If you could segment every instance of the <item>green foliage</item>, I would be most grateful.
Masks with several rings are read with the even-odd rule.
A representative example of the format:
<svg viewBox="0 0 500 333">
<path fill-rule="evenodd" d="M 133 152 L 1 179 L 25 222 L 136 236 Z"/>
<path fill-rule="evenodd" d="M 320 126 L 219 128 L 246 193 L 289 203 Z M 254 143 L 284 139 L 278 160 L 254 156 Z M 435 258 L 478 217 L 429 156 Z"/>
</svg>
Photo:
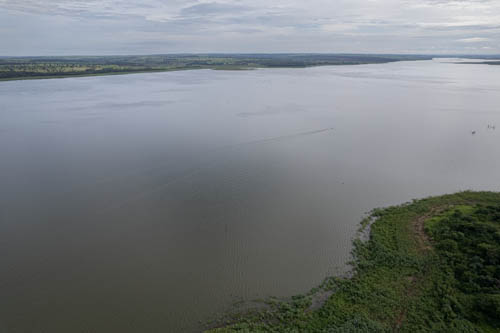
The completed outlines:
<svg viewBox="0 0 500 333">
<path fill-rule="evenodd" d="M 492 326 L 500 329 L 500 203 L 495 205 L 486 205 L 478 204 L 471 206 L 468 212 L 457 209 L 450 210 L 449 214 L 442 216 L 430 231 L 434 241 L 436 250 L 440 257 L 442 267 L 451 272 L 450 280 L 456 287 L 459 303 L 469 311 L 465 316 L 472 321 L 485 320 Z"/>
<path fill-rule="evenodd" d="M 353 275 L 350 279 L 331 278 L 314 290 L 334 290 L 333 294 L 318 310 L 310 311 L 310 296 L 301 296 L 293 298 L 292 302 L 275 302 L 272 310 L 260 316 L 249 318 L 213 332 L 451 332 L 500 332 L 500 194 L 488 192 L 462 192 L 457 194 L 424 199 L 400 206 L 373 210 L 371 217 L 377 219 L 371 227 L 370 239 L 366 242 L 355 240 L 353 254 Z M 419 232 L 418 224 L 425 222 L 429 238 Z"/>
</svg>

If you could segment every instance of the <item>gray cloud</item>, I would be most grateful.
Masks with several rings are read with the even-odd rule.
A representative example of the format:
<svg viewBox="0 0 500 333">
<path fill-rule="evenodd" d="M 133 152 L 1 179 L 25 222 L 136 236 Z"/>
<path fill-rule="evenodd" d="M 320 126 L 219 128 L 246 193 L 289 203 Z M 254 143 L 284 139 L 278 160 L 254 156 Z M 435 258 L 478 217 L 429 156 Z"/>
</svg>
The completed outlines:
<svg viewBox="0 0 500 333">
<path fill-rule="evenodd" d="M 476 53 L 500 53 L 500 2 L 496 0 L 343 0 L 299 0 L 109 0 L 0 0 L 0 55 L 47 54 L 87 54 L 205 52 L 335 52 Z"/>
<path fill-rule="evenodd" d="M 469 38 L 465 38 L 456 40 L 459 42 L 466 43 L 482 43 L 491 41 L 491 39 L 490 38 L 478 37 L 471 37 Z"/>
<path fill-rule="evenodd" d="M 209 3 L 201 3 L 197 4 L 187 7 L 183 8 L 180 13 L 181 16 L 186 15 L 204 15 L 225 14 L 229 14 L 240 13 L 246 11 L 250 9 L 250 7 L 239 5 L 219 3 L 215 2 Z"/>
</svg>

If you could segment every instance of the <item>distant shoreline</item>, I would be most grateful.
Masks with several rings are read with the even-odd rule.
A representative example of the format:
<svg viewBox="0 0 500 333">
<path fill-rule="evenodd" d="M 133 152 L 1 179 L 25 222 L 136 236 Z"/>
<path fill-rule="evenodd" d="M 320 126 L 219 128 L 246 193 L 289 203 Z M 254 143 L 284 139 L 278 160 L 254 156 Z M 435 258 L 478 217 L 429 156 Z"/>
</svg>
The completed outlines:
<svg viewBox="0 0 500 333">
<path fill-rule="evenodd" d="M 382 64 L 403 61 L 431 60 L 437 58 L 448 58 L 452 56 L 420 55 L 386 55 L 342 54 L 213 54 L 205 55 L 201 54 L 179 55 L 122 56 L 75 56 L 53 57 L 0 57 L 0 81 L 32 80 L 117 75 L 121 75 L 205 69 L 234 71 L 273 68 L 304 68 L 324 66 L 336 66 L 374 64 Z M 470 61 L 456 62 L 462 64 L 476 64 L 499 65 L 500 56 L 470 56 L 456 55 L 455 57 L 463 59 L 482 59 L 476 62 Z"/>
<path fill-rule="evenodd" d="M 89 74 L 65 74 L 67 75 L 62 74 L 50 76 L 49 75 L 45 76 L 32 76 L 20 77 L 4 78 L 0 78 L 0 82 L 14 81 L 29 80 L 41 80 L 56 79 L 75 78 L 92 77 L 103 76 L 126 75 L 134 74 L 155 73 L 167 72 L 189 70 L 197 70 L 193 68 L 194 69 L 182 69 L 160 70 L 154 70 L 118 72 L 93 73 Z"/>
<path fill-rule="evenodd" d="M 61 57 L 0 57 L 0 81 L 6 81 L 36 79 L 46 79 L 76 77 L 84 77 L 110 75 L 118 75 L 202 69 L 221 70 L 248 70 L 264 68 L 304 68 L 322 66 L 355 65 L 368 64 L 378 64 L 409 60 L 431 60 L 432 56 L 408 55 L 385 55 L 301 54 L 237 54 L 233 55 L 159 55 L 145 56 Z"/>
</svg>

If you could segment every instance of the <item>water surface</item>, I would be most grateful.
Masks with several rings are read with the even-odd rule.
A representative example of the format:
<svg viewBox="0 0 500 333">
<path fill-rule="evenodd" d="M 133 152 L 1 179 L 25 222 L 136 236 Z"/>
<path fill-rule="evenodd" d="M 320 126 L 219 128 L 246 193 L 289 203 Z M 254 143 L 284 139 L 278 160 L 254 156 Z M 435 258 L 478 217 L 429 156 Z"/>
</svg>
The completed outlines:
<svg viewBox="0 0 500 333">
<path fill-rule="evenodd" d="M 199 321 L 206 321 L 235 302 L 269 296 L 287 296 L 308 291 L 328 275 L 341 272 L 349 258 L 351 240 L 363 213 L 375 207 L 399 203 L 420 197 L 464 190 L 500 190 L 500 66 L 470 65 L 421 61 L 370 65 L 226 72 L 205 70 L 63 79 L 0 82 L 0 292 L 0 332 L 175 332 L 199 330 Z"/>
</svg>

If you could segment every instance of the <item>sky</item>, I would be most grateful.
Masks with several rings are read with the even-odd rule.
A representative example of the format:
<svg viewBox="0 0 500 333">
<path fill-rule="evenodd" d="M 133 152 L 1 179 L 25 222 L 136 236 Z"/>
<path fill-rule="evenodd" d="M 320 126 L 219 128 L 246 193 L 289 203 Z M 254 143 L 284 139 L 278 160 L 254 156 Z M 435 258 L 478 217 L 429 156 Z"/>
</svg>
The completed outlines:
<svg viewBox="0 0 500 333">
<path fill-rule="evenodd" d="M 311 53 L 402 53 L 425 54 L 500 54 L 500 0 L 182 0 L 0 0 L 0 56 L 58 55 L 164 54 L 169 53 L 271 53 L 288 52 Z"/>
</svg>

